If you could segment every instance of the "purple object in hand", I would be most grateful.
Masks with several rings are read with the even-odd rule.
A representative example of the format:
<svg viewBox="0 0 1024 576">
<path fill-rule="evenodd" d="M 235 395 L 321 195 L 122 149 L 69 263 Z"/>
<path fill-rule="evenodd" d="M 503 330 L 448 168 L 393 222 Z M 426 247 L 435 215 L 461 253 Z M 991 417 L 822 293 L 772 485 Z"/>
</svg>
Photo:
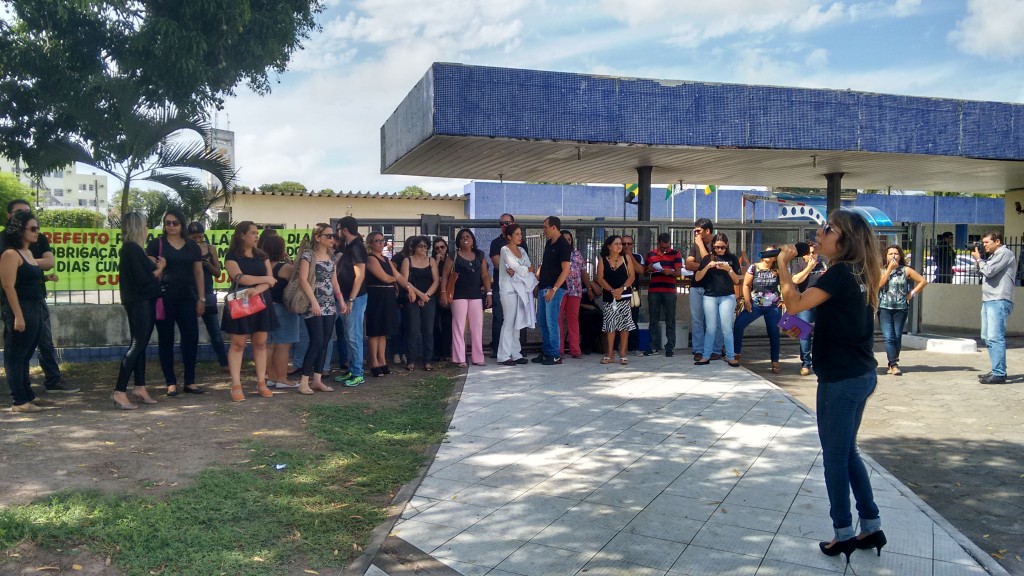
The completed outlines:
<svg viewBox="0 0 1024 576">
<path fill-rule="evenodd" d="M 814 326 L 794 315 L 784 312 L 778 324 L 780 330 L 787 331 L 795 328 L 799 328 L 799 339 L 804 340 L 809 339 Z"/>
</svg>

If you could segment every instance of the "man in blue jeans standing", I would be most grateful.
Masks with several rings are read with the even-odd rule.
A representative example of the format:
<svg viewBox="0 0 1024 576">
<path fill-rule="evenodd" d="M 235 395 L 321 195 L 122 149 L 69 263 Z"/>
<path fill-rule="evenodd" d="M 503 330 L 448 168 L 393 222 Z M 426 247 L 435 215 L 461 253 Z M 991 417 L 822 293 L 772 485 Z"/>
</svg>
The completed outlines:
<svg viewBox="0 0 1024 576">
<path fill-rule="evenodd" d="M 992 368 L 990 373 L 979 377 L 981 384 L 1005 384 L 1007 378 L 1005 343 L 1006 322 L 1013 309 L 1014 281 L 1017 270 L 1016 259 L 1012 251 L 1003 244 L 1001 232 L 993 231 L 984 236 L 981 243 L 988 256 L 983 261 L 977 246 L 973 249 L 972 256 L 983 279 L 982 288 L 981 335 L 987 346 Z"/>
<path fill-rule="evenodd" d="M 570 264 L 572 247 L 562 235 L 560 229 L 560 219 L 555 216 L 548 216 L 543 223 L 543 230 L 547 240 L 539 273 L 537 322 L 542 336 L 542 353 L 532 361 L 549 365 L 562 364 L 560 353 L 560 341 L 559 314 L 562 300 L 566 293 L 565 283 L 570 272 Z"/>
<path fill-rule="evenodd" d="M 358 232 L 358 222 L 353 216 L 346 216 L 339 220 L 337 226 L 345 243 L 344 249 L 337 268 L 338 280 L 344 302 L 339 302 L 339 311 L 344 319 L 346 339 L 348 343 L 349 377 L 343 381 L 344 386 L 353 387 L 364 383 L 364 371 L 363 367 L 364 353 L 363 346 L 364 322 L 367 300 L 365 284 L 367 253 L 363 238 Z"/>
</svg>

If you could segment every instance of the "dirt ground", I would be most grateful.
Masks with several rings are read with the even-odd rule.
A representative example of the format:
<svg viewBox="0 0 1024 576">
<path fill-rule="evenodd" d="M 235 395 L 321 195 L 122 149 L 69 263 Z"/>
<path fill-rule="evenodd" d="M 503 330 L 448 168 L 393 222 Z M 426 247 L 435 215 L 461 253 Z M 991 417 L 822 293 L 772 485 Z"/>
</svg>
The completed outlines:
<svg viewBox="0 0 1024 576">
<path fill-rule="evenodd" d="M 303 396 L 294 391 L 276 391 L 273 399 L 256 396 L 251 363 L 242 373 L 247 400 L 239 403 L 229 402 L 229 376 L 214 364 L 200 364 L 197 379 L 206 394 L 166 397 L 163 386 L 148 386 L 158 405 L 142 405 L 134 411 L 115 410 L 110 398 L 117 367 L 111 363 L 63 365 L 66 379 L 81 386 L 81 393 L 67 395 L 42 393 L 42 386 L 36 386 L 37 395 L 58 405 L 38 414 L 15 415 L 5 408 L 0 416 L 0 435 L 5 441 L 0 457 L 0 507 L 24 504 L 58 492 L 90 490 L 106 493 L 160 495 L 189 484 L 198 473 L 213 466 L 245 462 L 250 454 L 247 442 L 255 440 L 270 446 L 311 451 L 325 450 L 325 445 L 305 432 L 302 407 L 312 403 L 366 403 L 381 407 L 403 401 L 411 384 L 429 375 L 456 375 L 460 370 L 445 365 L 430 373 L 393 368 L 391 377 L 369 379 L 365 385 L 351 389 L 331 382 L 334 392 Z M 77 549 L 56 551 L 25 544 L 0 554 L 0 574 L 67 574 L 120 575 L 107 558 L 99 558 Z M 146 368 L 150 382 L 159 382 L 159 367 L 153 362 Z M 10 405 L 9 395 L 4 386 L 2 403 Z M 37 368 L 32 380 L 42 381 Z"/>
</svg>

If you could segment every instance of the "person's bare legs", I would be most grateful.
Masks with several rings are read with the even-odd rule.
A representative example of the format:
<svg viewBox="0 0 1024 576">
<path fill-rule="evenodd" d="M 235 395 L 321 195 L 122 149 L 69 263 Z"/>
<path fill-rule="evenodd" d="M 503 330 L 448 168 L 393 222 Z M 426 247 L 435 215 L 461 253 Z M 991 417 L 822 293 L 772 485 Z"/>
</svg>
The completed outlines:
<svg viewBox="0 0 1024 576">
<path fill-rule="evenodd" d="M 240 381 L 240 372 L 244 351 L 248 337 L 243 334 L 231 334 L 228 355 L 228 362 L 231 379 L 231 400 L 237 402 L 245 400 Z"/>
<path fill-rule="evenodd" d="M 267 332 L 254 332 L 251 337 L 253 348 L 253 354 L 257 379 L 257 390 L 260 395 L 264 397 L 269 397 L 273 396 L 273 392 L 268 388 L 265 381 L 267 365 Z"/>
</svg>

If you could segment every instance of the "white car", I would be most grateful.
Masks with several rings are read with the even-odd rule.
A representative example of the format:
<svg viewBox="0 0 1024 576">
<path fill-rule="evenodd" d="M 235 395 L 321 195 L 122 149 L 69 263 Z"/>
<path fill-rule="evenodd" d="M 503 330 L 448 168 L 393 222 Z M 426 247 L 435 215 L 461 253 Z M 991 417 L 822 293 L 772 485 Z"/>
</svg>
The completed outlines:
<svg viewBox="0 0 1024 576">
<path fill-rule="evenodd" d="M 953 277 L 952 284 L 980 284 L 981 280 L 981 276 L 976 267 L 974 260 L 971 256 L 957 255 L 952 270 Z M 926 258 L 926 263 L 924 271 L 920 271 L 929 282 L 935 282 L 936 268 L 933 257 Z"/>
</svg>

